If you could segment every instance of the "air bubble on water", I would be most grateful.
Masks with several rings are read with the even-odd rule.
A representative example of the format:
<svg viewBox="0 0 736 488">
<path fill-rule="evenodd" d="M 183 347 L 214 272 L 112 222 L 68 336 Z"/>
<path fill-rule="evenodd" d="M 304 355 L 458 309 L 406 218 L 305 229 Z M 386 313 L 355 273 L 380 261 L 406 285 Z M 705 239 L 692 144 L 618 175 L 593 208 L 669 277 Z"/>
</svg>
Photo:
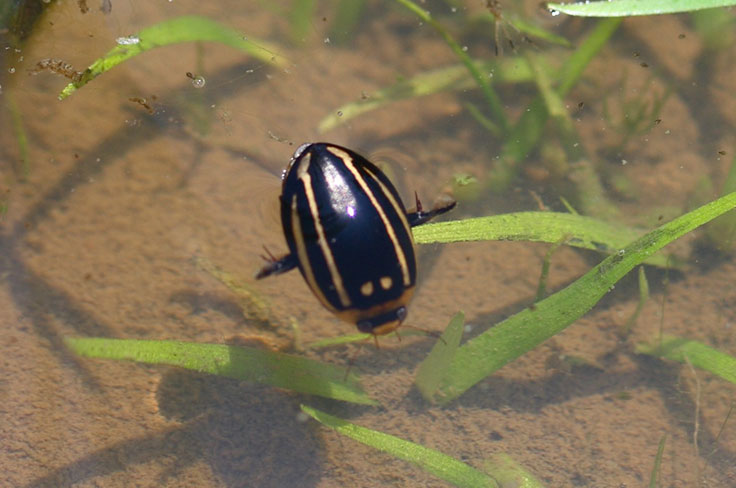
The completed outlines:
<svg viewBox="0 0 736 488">
<path fill-rule="evenodd" d="M 205 86 L 206 82 L 205 78 L 203 76 L 199 75 L 197 76 L 196 76 L 191 80 L 192 84 L 195 88 L 202 88 Z"/>
<path fill-rule="evenodd" d="M 342 117 L 343 116 L 343 112 L 341 111 L 337 111 L 337 115 L 338 117 Z"/>
<path fill-rule="evenodd" d="M 15 73 L 16 69 L 14 67 L 10 67 L 8 70 L 8 72 L 12 74 Z"/>
<path fill-rule="evenodd" d="M 140 43 L 140 38 L 137 36 L 133 35 L 133 36 L 124 37 L 120 37 L 116 39 L 116 43 L 119 45 L 134 45 Z"/>
</svg>

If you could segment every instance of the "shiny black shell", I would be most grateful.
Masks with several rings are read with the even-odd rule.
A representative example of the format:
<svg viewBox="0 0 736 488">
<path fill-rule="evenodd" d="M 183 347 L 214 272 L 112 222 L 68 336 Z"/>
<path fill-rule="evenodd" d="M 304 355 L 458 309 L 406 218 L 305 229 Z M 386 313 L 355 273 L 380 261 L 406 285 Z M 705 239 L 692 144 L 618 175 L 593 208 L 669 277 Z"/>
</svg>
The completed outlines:
<svg viewBox="0 0 736 488">
<path fill-rule="evenodd" d="M 416 282 L 416 260 L 412 235 L 403 204 L 393 184 L 375 165 L 351 150 L 330 144 L 315 143 L 302 146 L 295 153 L 285 173 L 281 197 L 281 215 L 284 234 L 291 254 L 296 257 L 299 269 L 312 290 L 321 302 L 340 317 L 357 324 L 362 331 L 377 333 L 390 324 L 397 326 L 406 317 L 406 307 Z"/>
</svg>

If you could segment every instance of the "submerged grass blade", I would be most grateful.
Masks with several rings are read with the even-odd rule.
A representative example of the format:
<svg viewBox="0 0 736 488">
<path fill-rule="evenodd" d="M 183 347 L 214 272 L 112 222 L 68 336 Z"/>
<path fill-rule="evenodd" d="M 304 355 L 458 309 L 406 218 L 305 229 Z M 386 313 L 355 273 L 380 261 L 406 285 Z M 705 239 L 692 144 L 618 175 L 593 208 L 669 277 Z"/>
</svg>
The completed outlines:
<svg viewBox="0 0 736 488">
<path fill-rule="evenodd" d="M 502 103 L 489 82 L 487 76 L 483 75 L 463 48 L 459 45 L 445 28 L 431 16 L 429 12 L 424 10 L 411 0 L 395 0 L 399 3 L 411 11 L 423 21 L 433 27 L 443 38 L 450 48 L 465 66 L 478 85 L 487 102 L 495 124 L 499 126 L 504 133 L 508 131 L 509 125 Z"/>
<path fill-rule="evenodd" d="M 458 460 L 440 452 L 388 434 L 362 427 L 307 406 L 302 404 L 301 410 L 324 425 L 331 428 L 344 435 L 376 449 L 412 463 L 439 478 L 459 487 L 500 487 L 492 478 L 480 471 Z"/>
<path fill-rule="evenodd" d="M 221 24 L 207 18 L 196 16 L 185 16 L 161 22 L 146 28 L 130 38 L 130 43 L 117 45 L 87 68 L 78 79 L 66 86 L 58 96 L 61 101 L 98 76 L 130 58 L 153 48 L 184 42 L 203 41 L 219 42 L 244 52 L 266 63 L 279 67 L 285 67 L 288 63 L 287 59 L 275 53 L 274 47 L 269 47 L 267 42 L 248 40 L 240 33 Z"/>
<path fill-rule="evenodd" d="M 523 467 L 506 453 L 498 453 L 492 455 L 488 460 L 484 462 L 484 470 L 493 475 L 502 488 L 544 488 L 543 484 Z"/>
<path fill-rule="evenodd" d="M 252 348 L 226 345 L 187 343 L 176 341 L 161 341 L 96 338 L 66 338 L 65 342 L 70 349 L 80 356 L 105 359 L 128 360 L 152 364 L 166 364 L 196 371 L 265 384 L 300 392 L 359 404 L 374 405 L 378 404 L 362 390 L 357 375 L 351 373 L 346 376 L 345 368 L 291 355 Z"/>
<path fill-rule="evenodd" d="M 472 79 L 469 75 L 466 67 L 462 65 L 454 65 L 418 74 L 410 78 L 401 80 L 394 84 L 367 96 L 360 100 L 348 103 L 338 108 L 321 120 L 318 127 L 319 131 L 323 133 L 336 127 L 358 116 L 388 104 L 407 99 L 421 97 L 447 90 L 460 90 L 469 89 L 474 86 Z M 531 72 L 525 60 L 517 57 L 491 61 L 473 61 L 479 70 L 486 72 L 494 72 L 494 83 L 515 83 L 531 81 Z"/>
<path fill-rule="evenodd" d="M 415 240 L 418 244 L 460 242 L 488 240 L 502 240 L 558 243 L 562 241 L 567 245 L 594 250 L 609 254 L 617 253 L 628 244 L 642 235 L 645 231 L 607 223 L 600 220 L 573 214 L 550 212 L 520 212 L 490 216 L 427 224 L 413 228 Z M 646 263 L 663 267 L 667 265 L 667 256 L 655 255 L 647 258 Z"/>
<path fill-rule="evenodd" d="M 548 3 L 547 8 L 554 11 L 576 16 L 599 17 L 621 17 L 681 13 L 711 8 L 724 7 L 736 5 L 736 1 L 731 0 L 625 0 L 587 1 L 572 3 Z"/>
<path fill-rule="evenodd" d="M 540 139 L 549 115 L 540 94 L 532 101 L 517 122 L 512 128 L 507 138 L 500 157 L 490 175 L 490 188 L 495 191 L 505 191 L 517 175 L 519 163 L 532 151 Z M 588 36 L 565 62 L 560 75 L 557 90 L 558 95 L 564 98 L 579 79 L 582 73 L 592 59 L 614 33 L 622 19 L 604 19 L 598 23 Z"/>
<path fill-rule="evenodd" d="M 640 266 L 638 273 L 639 299 L 635 310 L 627 321 L 624 327 L 624 334 L 626 335 L 630 333 L 631 329 L 636 322 L 644 306 L 649 298 L 649 286 L 643 266 Z"/>
<path fill-rule="evenodd" d="M 694 366 L 712 373 L 732 383 L 736 383 L 736 357 L 732 356 L 699 342 L 677 337 L 665 337 L 659 345 L 638 344 L 636 352 L 684 363 L 688 361 Z"/>
<path fill-rule="evenodd" d="M 24 182 L 26 181 L 30 173 L 30 156 L 28 139 L 21 112 L 16 104 L 14 94 L 9 91 L 6 95 L 13 128 L 15 132 L 20 156 L 20 163 L 19 167 L 14 167 L 17 179 Z"/>
<path fill-rule="evenodd" d="M 420 392 L 428 401 L 432 401 L 433 396 L 439 386 L 445 371 L 447 370 L 458 347 L 462 336 L 464 324 L 464 313 L 458 312 L 451 320 L 441 337 L 436 343 L 429 354 L 420 365 L 415 380 L 415 384 Z"/>
<path fill-rule="evenodd" d="M 659 476 L 661 467 L 661 463 L 665 446 L 667 436 L 663 435 L 659 443 L 657 452 L 652 470 L 650 477 L 649 488 L 657 488 L 657 483 Z"/>
<path fill-rule="evenodd" d="M 318 340 L 303 345 L 304 349 L 317 349 L 338 346 L 351 343 L 355 343 L 367 341 L 376 337 L 372 334 L 366 333 L 359 333 L 355 334 L 352 334 L 336 336 Z M 428 335 L 426 331 L 403 328 L 401 330 L 400 337 L 421 336 L 425 337 Z M 396 331 L 382 337 L 387 338 L 394 338 L 398 335 Z"/>
<path fill-rule="evenodd" d="M 583 276 L 564 289 L 507 319 L 466 343 L 459 348 L 434 398 L 441 403 L 446 403 L 456 398 L 468 389 L 495 371 L 563 330 L 586 313 L 628 272 L 666 245 L 703 224 L 736 207 L 736 191 L 688 213 L 650 232 L 606 259 Z"/>
</svg>

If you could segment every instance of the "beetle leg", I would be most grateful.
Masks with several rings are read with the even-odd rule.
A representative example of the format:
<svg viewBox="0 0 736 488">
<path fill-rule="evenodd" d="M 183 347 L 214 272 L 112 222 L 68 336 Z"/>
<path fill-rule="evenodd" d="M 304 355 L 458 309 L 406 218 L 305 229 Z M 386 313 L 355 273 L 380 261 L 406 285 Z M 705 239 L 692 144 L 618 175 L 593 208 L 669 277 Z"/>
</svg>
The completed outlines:
<svg viewBox="0 0 736 488">
<path fill-rule="evenodd" d="M 279 258 L 277 258 L 266 249 L 267 256 L 262 256 L 267 263 L 255 276 L 256 279 L 261 279 L 271 275 L 279 274 L 287 272 L 297 267 L 298 263 L 297 259 L 292 253 Z"/>
<path fill-rule="evenodd" d="M 451 210 L 456 206 L 456 202 L 452 200 L 448 202 L 436 202 L 434 208 L 428 211 L 424 211 L 421 203 L 415 191 L 416 210 L 412 212 L 408 212 L 406 216 L 410 226 L 413 227 L 423 224 L 427 222 L 436 216 L 447 212 Z"/>
</svg>

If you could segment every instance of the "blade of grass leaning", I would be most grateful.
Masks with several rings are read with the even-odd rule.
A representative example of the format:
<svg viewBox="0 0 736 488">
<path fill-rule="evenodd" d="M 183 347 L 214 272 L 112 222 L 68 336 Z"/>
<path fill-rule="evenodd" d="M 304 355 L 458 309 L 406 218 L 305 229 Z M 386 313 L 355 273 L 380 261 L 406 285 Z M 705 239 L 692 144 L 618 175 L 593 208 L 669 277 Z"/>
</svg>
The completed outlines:
<svg viewBox="0 0 736 488">
<path fill-rule="evenodd" d="M 435 391 L 439 386 L 444 373 L 448 368 L 459 345 L 462 337 L 464 325 L 464 313 L 458 312 L 451 320 L 440 338 L 435 344 L 430 352 L 420 365 L 415 378 L 415 383 L 418 389 L 425 399 L 431 401 Z"/>
<path fill-rule="evenodd" d="M 282 68 L 288 64 L 288 60 L 275 52 L 276 49 L 264 41 L 248 39 L 238 32 L 210 19 L 197 16 L 183 16 L 152 25 L 129 37 L 125 44 L 119 44 L 89 66 L 78 79 L 69 84 L 63 89 L 58 97 L 61 101 L 98 76 L 130 58 L 151 49 L 178 43 L 200 41 L 218 42 L 234 48 L 246 53 L 263 62 Z"/>
<path fill-rule="evenodd" d="M 623 247 L 642 235 L 645 231 L 608 223 L 592 218 L 568 213 L 546 212 L 521 212 L 426 224 L 412 229 L 415 241 L 419 244 L 479 241 L 521 241 L 555 243 L 563 241 L 565 245 L 598 251 L 603 253 L 612 254 L 620 251 Z M 646 263 L 662 267 L 667 266 L 667 257 L 663 255 L 655 255 L 647 258 Z"/>
<path fill-rule="evenodd" d="M 575 191 L 579 205 L 584 214 L 609 220 L 615 220 L 619 218 L 618 206 L 611 202 L 604 189 L 599 172 L 595 169 L 581 143 L 581 139 L 575 128 L 567 107 L 561 95 L 553 88 L 548 69 L 545 65 L 543 56 L 527 53 L 526 57 L 532 70 L 539 94 L 544 102 L 547 116 L 554 125 L 555 131 L 555 140 L 559 142 L 565 152 L 570 169 L 568 173 L 568 178 L 575 186 Z M 548 142 L 542 140 L 541 145 Z"/>
<path fill-rule="evenodd" d="M 105 359 L 128 360 L 152 364 L 163 364 L 231 378 L 265 384 L 298 392 L 349 402 L 368 405 L 377 405 L 376 401 L 370 398 L 363 390 L 356 375 L 351 371 L 346 377 L 346 368 L 316 361 L 301 357 L 254 348 L 226 345 L 189 343 L 176 341 L 162 341 L 97 338 L 65 338 L 65 344 L 79 356 Z"/>
<path fill-rule="evenodd" d="M 661 463 L 667 436 L 665 434 L 660 440 L 657 452 L 652 470 L 650 477 L 649 488 L 657 488 L 657 481 L 660 473 Z"/>
<path fill-rule="evenodd" d="M 19 151 L 20 167 L 14 167 L 17 179 L 23 182 L 27 180 L 30 173 L 30 162 L 28 138 L 23 121 L 22 114 L 15 101 L 15 95 L 10 91 L 6 93 L 7 104 L 11 117 L 12 125 L 15 133 Z"/>
<path fill-rule="evenodd" d="M 484 471 L 492 475 L 502 488 L 544 488 L 544 485 L 521 465 L 506 453 L 498 453 L 492 455 L 488 460 L 484 462 Z"/>
<path fill-rule="evenodd" d="M 699 342 L 683 338 L 673 337 L 664 337 L 660 345 L 639 344 L 636 349 L 637 353 L 648 355 L 685 363 L 686 359 L 695 367 L 705 370 L 730 382 L 736 383 L 736 357 L 732 356 Z"/>
<path fill-rule="evenodd" d="M 548 249 L 543 260 L 542 267 L 540 273 L 540 277 L 538 281 L 537 291 L 535 297 L 535 302 L 542 300 L 546 294 L 547 283 L 551 261 L 552 257 L 565 242 L 569 236 L 566 236 L 557 242 L 552 244 Z"/>
<path fill-rule="evenodd" d="M 302 411 L 324 425 L 335 430 L 339 433 L 381 451 L 410 462 L 437 477 L 459 487 L 500 487 L 492 478 L 480 471 L 456 459 L 437 451 L 394 436 L 360 426 L 302 404 Z"/>
<path fill-rule="evenodd" d="M 356 31 L 359 23 L 364 14 L 365 8 L 365 0 L 352 0 L 348 2 L 341 2 L 335 7 L 335 11 L 331 20 L 329 39 L 339 45 L 344 45 L 350 40 Z"/>
<path fill-rule="evenodd" d="M 679 217 L 655 229 L 604 260 L 583 276 L 562 290 L 503 321 L 466 343 L 459 348 L 434 397 L 435 401 L 446 403 L 456 398 L 475 384 L 505 365 L 563 330 L 590 310 L 623 276 L 650 256 L 671 242 L 720 215 L 736 207 L 736 191 Z"/>
<path fill-rule="evenodd" d="M 345 104 L 334 110 L 320 121 L 318 129 L 322 134 L 360 115 L 397 101 L 421 97 L 448 90 L 466 90 L 476 86 L 464 65 L 454 65 L 418 74 L 410 78 L 401 80 L 394 84 L 369 95 L 359 100 Z M 515 83 L 526 82 L 532 80 L 530 68 L 524 59 L 517 57 L 513 57 L 490 61 L 473 61 L 481 72 L 494 72 L 494 83 Z"/>
<path fill-rule="evenodd" d="M 736 212 L 731 212 L 709 223 L 706 229 L 706 237 L 721 253 L 733 253 L 736 249 Z M 731 165 L 722 187 L 721 194 L 724 194 L 736 191 L 736 156 L 731 160 Z"/>
<path fill-rule="evenodd" d="M 679 13 L 711 8 L 724 7 L 736 5 L 736 1 L 732 0 L 609 0 L 605 1 L 588 1 L 572 3 L 548 3 L 547 8 L 554 12 L 559 12 L 576 16 L 599 17 L 622 17 Z"/>
<path fill-rule="evenodd" d="M 400 4 L 407 8 L 416 15 L 424 22 L 430 25 L 439 33 L 450 48 L 465 66 L 478 85 L 487 102 L 494 121 L 499 127 L 504 134 L 509 130 L 509 124 L 502 103 L 493 89 L 487 77 L 480 71 L 466 52 L 454 39 L 447 30 L 426 11 L 410 0 L 395 0 Z"/>
<path fill-rule="evenodd" d="M 289 16 L 290 32 L 292 39 L 295 43 L 303 43 L 309 34 L 314 28 L 312 21 L 315 15 L 315 0 L 295 0 L 291 2 Z"/>
<path fill-rule="evenodd" d="M 636 322 L 645 304 L 649 298 L 649 287 L 645 272 L 644 267 L 640 265 L 638 272 L 639 300 L 635 309 L 635 310 L 625 324 L 623 332 L 626 336 L 630 333 L 631 329 Z"/>
</svg>

